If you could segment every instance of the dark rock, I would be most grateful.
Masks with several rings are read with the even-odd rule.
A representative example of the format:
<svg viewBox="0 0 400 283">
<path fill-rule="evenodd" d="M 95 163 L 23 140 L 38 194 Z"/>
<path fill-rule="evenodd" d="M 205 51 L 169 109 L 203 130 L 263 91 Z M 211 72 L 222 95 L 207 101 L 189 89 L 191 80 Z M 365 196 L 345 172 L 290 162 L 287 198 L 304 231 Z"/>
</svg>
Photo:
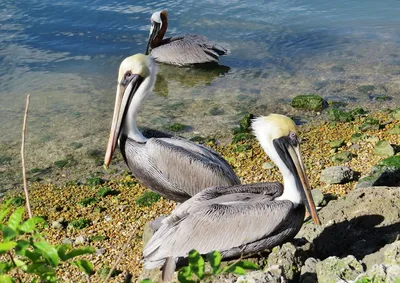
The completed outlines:
<svg viewBox="0 0 400 283">
<path fill-rule="evenodd" d="M 323 99 L 321 96 L 314 94 L 307 94 L 303 95 L 299 95 L 293 98 L 292 103 L 291 101 L 291 106 L 295 108 L 308 110 L 317 111 L 321 111 L 327 103 Z"/>
<path fill-rule="evenodd" d="M 373 167 L 370 173 L 366 176 L 360 179 L 357 184 L 355 188 L 361 188 L 375 186 L 400 186 L 400 156 L 396 155 L 397 156 L 392 156 L 383 160 Z"/>
<path fill-rule="evenodd" d="M 322 170 L 320 177 L 320 181 L 329 184 L 342 184 L 353 180 L 354 178 L 354 173 L 352 169 L 346 166 L 333 166 Z"/>
</svg>

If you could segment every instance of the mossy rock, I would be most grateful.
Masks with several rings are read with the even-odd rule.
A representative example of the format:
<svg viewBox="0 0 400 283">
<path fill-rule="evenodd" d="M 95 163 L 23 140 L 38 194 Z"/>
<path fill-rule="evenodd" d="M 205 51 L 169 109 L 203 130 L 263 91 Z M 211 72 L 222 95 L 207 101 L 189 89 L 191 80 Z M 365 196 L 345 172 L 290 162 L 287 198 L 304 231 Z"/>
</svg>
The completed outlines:
<svg viewBox="0 0 400 283">
<path fill-rule="evenodd" d="M 356 108 L 351 110 L 350 113 L 356 116 L 358 116 L 363 115 L 367 113 L 367 111 L 366 111 L 361 107 L 356 107 Z"/>
<path fill-rule="evenodd" d="M 61 160 L 59 160 L 54 162 L 54 165 L 59 168 L 63 168 L 67 166 L 69 164 L 69 160 L 65 159 Z"/>
<path fill-rule="evenodd" d="M 217 116 L 222 115 L 226 112 L 225 111 L 215 106 L 213 107 L 209 110 L 209 114 L 213 116 Z"/>
<path fill-rule="evenodd" d="M 82 147 L 83 145 L 83 143 L 77 142 L 72 142 L 71 144 L 70 142 L 70 147 L 72 147 L 74 149 L 78 149 Z"/>
<path fill-rule="evenodd" d="M 345 145 L 345 144 L 344 140 L 333 140 L 335 141 L 330 141 L 329 144 L 332 149 L 336 149 L 341 147 Z"/>
<path fill-rule="evenodd" d="M 353 156 L 351 152 L 347 151 L 343 151 L 335 155 L 331 158 L 333 162 L 338 163 L 347 162 L 351 160 Z"/>
<path fill-rule="evenodd" d="M 156 193 L 152 192 L 146 192 L 136 200 L 136 204 L 139 206 L 146 206 L 146 207 L 150 206 L 154 203 L 159 201 L 161 197 L 161 196 Z"/>
<path fill-rule="evenodd" d="M 375 86 L 373 85 L 362 85 L 357 88 L 358 92 L 365 94 L 368 94 L 374 91 L 375 90 Z"/>
<path fill-rule="evenodd" d="M 84 206 L 88 206 L 97 202 L 99 201 L 96 198 L 92 197 L 87 197 L 83 199 L 78 202 L 79 205 Z"/>
<path fill-rule="evenodd" d="M 185 129 L 185 125 L 178 123 L 174 123 L 170 125 L 167 128 L 167 130 L 174 132 L 179 132 L 184 130 Z"/>
<path fill-rule="evenodd" d="M 395 125 L 392 129 L 388 130 L 388 133 L 394 135 L 399 135 L 400 133 L 400 125 Z"/>
<path fill-rule="evenodd" d="M 378 120 L 372 118 L 368 118 L 361 126 L 360 124 L 360 129 L 361 131 L 374 130 L 378 130 L 380 126 Z"/>
<path fill-rule="evenodd" d="M 388 101 L 392 99 L 390 96 L 386 95 L 376 95 L 373 99 L 373 100 L 378 101 Z"/>
<path fill-rule="evenodd" d="M 400 120 L 400 107 L 399 107 L 395 109 L 392 113 L 393 118 L 397 120 Z"/>
<path fill-rule="evenodd" d="M 96 194 L 100 197 L 105 197 L 109 195 L 118 195 L 120 192 L 116 190 L 112 189 L 108 187 L 103 187 L 99 189 Z"/>
<path fill-rule="evenodd" d="M 87 185 L 91 186 L 95 186 L 103 184 L 105 181 L 103 179 L 96 177 L 89 177 L 91 178 L 87 178 L 86 183 Z"/>
<path fill-rule="evenodd" d="M 343 66 L 339 65 L 335 65 L 330 68 L 331 71 L 336 73 L 341 72 L 345 72 L 345 68 Z"/>
<path fill-rule="evenodd" d="M 73 220 L 69 222 L 68 227 L 71 227 L 77 229 L 82 229 L 90 226 L 91 225 L 91 221 L 88 219 L 84 218 L 80 218 L 80 219 Z"/>
<path fill-rule="evenodd" d="M 323 109 L 324 105 L 324 100 L 321 96 L 314 94 L 305 94 L 303 95 L 299 95 L 293 98 L 292 103 L 291 101 L 291 106 L 295 108 L 309 110 L 316 111 L 320 111 Z"/>
<path fill-rule="evenodd" d="M 362 140 L 364 135 L 360 133 L 356 133 L 352 135 L 351 138 L 351 142 L 356 143 L 354 142 L 358 142 Z"/>
<path fill-rule="evenodd" d="M 9 163 L 11 162 L 12 158 L 13 157 L 8 156 L 0 155 L 0 165 L 10 164 Z"/>
<path fill-rule="evenodd" d="M 328 117 L 330 121 L 345 122 L 350 122 L 354 120 L 354 114 L 338 109 L 334 108 L 330 108 L 329 110 L 328 108 Z"/>
<path fill-rule="evenodd" d="M 381 166 L 390 167 L 394 167 L 400 169 L 400 156 L 398 155 L 394 156 L 392 156 L 382 160 L 378 165 Z"/>
<path fill-rule="evenodd" d="M 254 119 L 254 115 L 252 114 L 246 114 L 239 122 L 240 129 L 243 131 L 250 131 L 251 129 L 252 118 L 253 119 Z"/>
<path fill-rule="evenodd" d="M 251 145 L 244 144 L 242 145 L 238 145 L 234 148 L 233 152 L 244 152 L 249 150 L 253 148 L 252 147 Z"/>
<path fill-rule="evenodd" d="M 395 155 L 394 154 L 394 149 L 388 141 L 383 140 L 378 142 L 377 142 L 373 150 L 373 151 L 375 155 L 386 157 Z"/>
<path fill-rule="evenodd" d="M 95 236 L 91 236 L 89 239 L 90 242 L 103 241 L 108 240 L 109 238 L 108 236 L 94 235 Z"/>
</svg>

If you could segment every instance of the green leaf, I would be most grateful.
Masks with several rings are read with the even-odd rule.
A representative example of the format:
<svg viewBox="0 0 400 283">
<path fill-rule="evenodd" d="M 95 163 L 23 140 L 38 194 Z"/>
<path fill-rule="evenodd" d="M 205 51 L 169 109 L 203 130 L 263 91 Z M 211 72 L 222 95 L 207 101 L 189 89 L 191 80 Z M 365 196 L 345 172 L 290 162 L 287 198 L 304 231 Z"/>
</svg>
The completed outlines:
<svg viewBox="0 0 400 283">
<path fill-rule="evenodd" d="M 212 273 L 215 274 L 219 274 L 221 271 L 220 266 L 222 257 L 220 253 L 218 251 L 214 251 L 209 253 L 206 255 L 206 258 L 212 268 Z"/>
<path fill-rule="evenodd" d="M 11 283 L 15 282 L 14 279 L 13 280 L 10 276 L 6 275 L 0 275 L 0 282 L 3 283 Z"/>
<path fill-rule="evenodd" d="M 15 247 L 15 251 L 17 255 L 24 256 L 25 256 L 25 253 L 27 249 L 30 245 L 28 241 L 24 240 L 18 240 L 17 242 L 17 246 Z"/>
<path fill-rule="evenodd" d="M 65 244 L 58 246 L 57 249 L 58 254 L 62 261 L 66 261 L 67 260 L 66 255 L 67 250 L 71 247 L 70 246 Z"/>
<path fill-rule="evenodd" d="M 256 264 L 252 262 L 244 260 L 241 261 L 236 264 L 236 265 L 246 270 L 258 270 L 259 268 L 260 267 Z"/>
<path fill-rule="evenodd" d="M 4 274 L 11 270 L 14 267 L 12 263 L 8 262 L 0 262 L 0 274 Z"/>
<path fill-rule="evenodd" d="M 236 264 L 234 264 L 234 265 L 226 267 L 227 268 L 224 268 L 223 272 L 233 273 L 236 274 L 241 275 L 245 275 L 246 273 L 244 269 Z"/>
<path fill-rule="evenodd" d="M 191 250 L 189 253 L 189 258 L 188 256 L 189 264 L 189 265 L 192 271 L 199 279 L 203 279 L 204 278 L 205 268 L 205 264 L 204 260 L 197 250 Z"/>
<path fill-rule="evenodd" d="M 4 253 L 15 247 L 17 244 L 18 243 L 12 241 L 10 242 L 1 242 L 0 245 L 0 253 Z"/>
<path fill-rule="evenodd" d="M 56 275 L 55 271 L 52 267 L 45 264 L 46 263 L 40 262 L 42 263 L 34 263 L 28 266 L 27 271 L 28 273 L 32 273 L 38 275 L 43 281 L 48 282 L 56 282 L 56 278 L 55 275 Z"/>
<path fill-rule="evenodd" d="M 139 282 L 141 283 L 152 283 L 152 280 L 150 279 L 145 279 L 141 281 Z"/>
<path fill-rule="evenodd" d="M 15 238 L 16 238 L 18 234 L 17 233 L 15 230 L 7 226 L 3 226 L 2 233 L 4 241 L 10 241 Z"/>
<path fill-rule="evenodd" d="M 54 266 L 57 266 L 59 262 L 59 259 L 57 251 L 52 245 L 45 241 L 40 241 L 42 242 L 37 242 L 33 243 L 34 247 L 41 251 L 42 254 L 45 259 Z"/>
<path fill-rule="evenodd" d="M 17 209 L 11 214 L 11 215 L 7 223 L 7 225 L 12 229 L 16 231 L 22 219 L 22 216 L 24 212 L 24 208 L 22 207 Z"/>
<path fill-rule="evenodd" d="M 64 259 L 62 258 L 63 261 L 65 261 L 69 259 L 74 258 L 74 257 L 86 254 L 93 254 L 95 251 L 95 249 L 91 247 L 82 247 L 84 248 L 75 249 L 71 251 L 64 256 Z"/>
<path fill-rule="evenodd" d="M 194 283 L 197 281 L 191 280 L 192 276 L 192 272 L 190 266 L 186 266 L 182 268 L 181 268 L 178 273 L 178 278 L 179 282 L 184 283 Z"/>
<path fill-rule="evenodd" d="M 5 217 L 9 212 L 11 208 L 9 206 L 8 208 L 9 204 L 8 206 L 5 207 L 0 210 L 0 222 L 2 222 Z"/>
<path fill-rule="evenodd" d="M 19 259 L 16 259 L 15 257 L 14 261 L 17 267 L 26 272 L 27 270 L 27 266 L 25 262 Z"/>
<path fill-rule="evenodd" d="M 42 256 L 43 255 L 39 252 L 41 251 L 33 251 L 33 252 L 29 250 L 26 250 L 25 252 L 25 256 L 27 257 L 34 263 L 38 262 L 38 261 Z"/>
<path fill-rule="evenodd" d="M 77 260 L 71 263 L 78 267 L 81 271 L 85 273 L 85 274 L 90 276 L 91 275 L 94 273 L 93 268 L 93 266 L 89 261 L 85 260 Z"/>
<path fill-rule="evenodd" d="M 19 226 L 19 230 L 26 233 L 30 233 L 34 231 L 36 227 L 37 224 L 46 221 L 41 217 L 33 217 L 24 222 Z"/>
</svg>

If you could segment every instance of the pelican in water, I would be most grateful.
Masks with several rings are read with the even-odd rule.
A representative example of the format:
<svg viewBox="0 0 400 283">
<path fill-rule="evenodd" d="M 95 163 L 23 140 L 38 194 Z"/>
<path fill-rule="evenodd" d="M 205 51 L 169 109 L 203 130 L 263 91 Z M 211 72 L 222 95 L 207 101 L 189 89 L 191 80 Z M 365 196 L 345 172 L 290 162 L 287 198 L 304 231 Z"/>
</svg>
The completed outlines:
<svg viewBox="0 0 400 283">
<path fill-rule="evenodd" d="M 146 137 L 138 130 L 136 122 L 140 105 L 151 92 L 155 82 L 157 73 L 157 67 L 155 61 L 150 57 L 139 53 L 123 60 L 120 66 L 119 71 L 115 105 L 111 129 L 104 164 L 108 167 L 118 141 L 124 159 L 133 174 L 143 185 L 166 198 L 179 202 L 183 202 L 203 189 L 213 186 L 226 186 L 239 185 L 240 181 L 229 164 L 213 150 L 204 146 L 196 144 L 181 138 L 165 134 L 151 133 Z"/>
<path fill-rule="evenodd" d="M 146 54 L 150 54 L 157 62 L 175 65 L 182 66 L 212 62 L 218 62 L 219 56 L 226 55 L 228 51 L 219 45 L 212 42 L 207 38 L 203 36 L 195 34 L 189 34 L 167 38 L 163 39 L 168 26 L 168 16 L 167 11 L 164 10 L 153 13 L 151 20 L 151 26 L 149 38 L 146 50 Z"/>
<path fill-rule="evenodd" d="M 299 231 L 304 220 L 306 206 L 316 224 L 320 224 L 303 163 L 298 140 L 296 124 L 290 119 L 282 115 L 272 114 L 266 117 L 260 117 L 254 120 L 252 126 L 254 132 L 262 147 L 278 167 L 283 175 L 284 184 L 274 182 L 270 183 L 259 183 L 226 187 L 214 187 L 203 190 L 176 208 L 171 215 L 164 219 L 161 226 L 145 247 L 143 259 L 145 269 L 152 269 L 163 265 L 163 281 L 169 281 L 173 274 L 178 260 L 187 257 L 190 250 L 195 249 L 201 254 L 206 254 L 215 250 L 219 251 L 224 259 L 231 259 L 256 253 L 291 240 Z"/>
</svg>

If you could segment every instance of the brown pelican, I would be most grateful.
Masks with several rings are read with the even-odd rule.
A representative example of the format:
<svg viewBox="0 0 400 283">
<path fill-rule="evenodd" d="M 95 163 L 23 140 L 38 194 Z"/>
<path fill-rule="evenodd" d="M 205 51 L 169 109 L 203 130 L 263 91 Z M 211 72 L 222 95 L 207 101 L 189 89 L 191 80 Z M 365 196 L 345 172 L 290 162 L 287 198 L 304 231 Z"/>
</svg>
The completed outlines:
<svg viewBox="0 0 400 283">
<path fill-rule="evenodd" d="M 215 250 L 221 252 L 223 258 L 230 259 L 251 254 L 268 249 L 292 239 L 300 229 L 304 219 L 306 206 L 316 224 L 320 223 L 317 214 L 300 152 L 296 126 L 292 120 L 282 115 L 272 114 L 266 117 L 261 117 L 254 120 L 252 125 L 254 132 L 262 147 L 279 168 L 283 176 L 284 185 L 277 183 L 259 183 L 244 185 L 237 185 L 225 188 L 215 187 L 203 190 L 176 208 L 171 215 L 164 219 L 160 228 L 153 236 L 144 249 L 144 268 L 150 269 L 163 265 L 163 280 L 169 280 L 175 269 L 177 260 L 186 257 L 191 249 L 195 249 L 203 255 Z"/>
<path fill-rule="evenodd" d="M 175 65 L 182 66 L 212 62 L 218 62 L 219 56 L 227 54 L 227 50 L 219 45 L 212 42 L 203 36 L 194 34 L 189 34 L 173 37 L 163 39 L 168 26 L 168 16 L 167 11 L 163 10 L 153 13 L 151 20 L 152 27 L 151 25 L 149 40 L 146 49 L 146 54 L 150 54 L 158 62 Z"/>
<path fill-rule="evenodd" d="M 157 73 L 157 66 L 152 58 L 142 54 L 138 54 L 127 58 L 121 63 L 119 71 L 115 106 L 110 135 L 104 162 L 108 167 L 118 140 L 123 157 L 135 177 L 148 188 L 169 199 L 179 202 L 183 202 L 203 189 L 212 186 L 228 186 L 240 184 L 239 180 L 228 163 L 214 151 L 204 146 L 196 144 L 181 138 L 168 135 L 155 134 L 145 137 L 138 129 L 136 123 L 138 112 L 141 104 L 151 92 L 155 82 Z"/>
</svg>

